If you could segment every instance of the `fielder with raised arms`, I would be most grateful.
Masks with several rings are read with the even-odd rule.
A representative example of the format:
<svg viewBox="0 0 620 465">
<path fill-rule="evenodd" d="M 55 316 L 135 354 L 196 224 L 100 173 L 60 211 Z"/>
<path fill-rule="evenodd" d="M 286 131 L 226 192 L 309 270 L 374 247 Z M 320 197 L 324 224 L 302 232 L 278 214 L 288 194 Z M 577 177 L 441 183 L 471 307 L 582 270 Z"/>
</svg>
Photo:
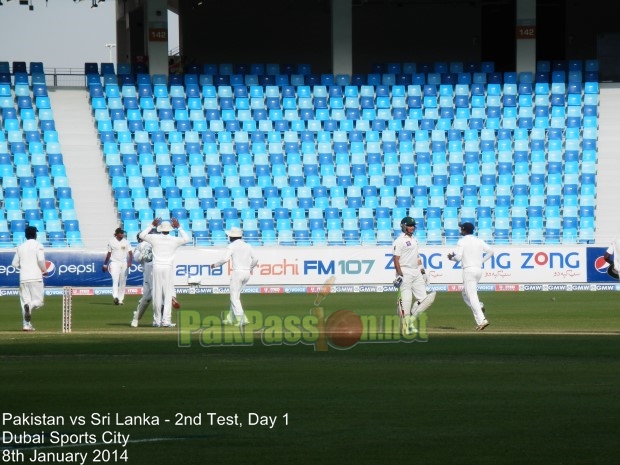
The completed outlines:
<svg viewBox="0 0 620 465">
<path fill-rule="evenodd" d="M 427 293 L 427 288 L 429 281 L 428 275 L 426 274 L 419 255 L 419 243 L 413 235 L 416 225 L 414 218 L 406 217 L 401 220 L 400 226 L 402 233 L 393 243 L 394 264 L 397 276 L 394 282 L 395 287 L 399 288 L 398 310 L 402 320 L 402 333 L 410 336 L 418 331 L 415 325 L 416 318 L 430 307 L 435 300 L 436 292 Z"/>
<path fill-rule="evenodd" d="M 153 327 L 175 327 L 171 320 L 172 297 L 175 293 L 174 286 L 174 261 L 177 249 L 191 240 L 176 218 L 163 222 L 161 218 L 154 218 L 152 225 L 147 226 L 138 236 L 152 246 L 153 282 L 152 280 L 153 302 L 154 320 Z M 169 235 L 174 229 L 178 230 L 179 236 Z M 150 234 L 152 228 L 156 228 L 160 234 Z"/>
<path fill-rule="evenodd" d="M 153 299 L 153 294 L 152 290 L 153 284 L 153 263 L 152 265 L 153 255 L 151 244 L 140 238 L 139 232 L 137 236 L 138 245 L 133 249 L 133 256 L 134 260 L 142 265 L 143 277 L 142 296 L 138 303 L 136 310 L 133 313 L 133 317 L 131 323 L 131 327 L 137 328 L 141 319 L 149 305 Z M 176 309 L 180 308 L 180 304 L 176 299 L 175 293 L 173 291 L 172 300 L 172 307 Z M 153 324 L 157 327 L 158 319 L 158 313 L 153 311 Z M 151 233 L 157 232 L 153 229 Z M 163 305 L 161 312 L 163 312 Z"/>
</svg>

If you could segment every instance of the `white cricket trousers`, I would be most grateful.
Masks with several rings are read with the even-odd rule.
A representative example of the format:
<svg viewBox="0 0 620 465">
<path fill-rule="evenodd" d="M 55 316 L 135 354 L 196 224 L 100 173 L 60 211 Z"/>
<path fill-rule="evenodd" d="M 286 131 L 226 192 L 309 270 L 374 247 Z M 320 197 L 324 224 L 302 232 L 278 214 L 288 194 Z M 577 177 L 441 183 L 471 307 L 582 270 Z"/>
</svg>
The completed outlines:
<svg viewBox="0 0 620 465">
<path fill-rule="evenodd" d="M 153 296 L 152 283 L 152 276 L 143 280 L 142 292 L 142 296 L 138 303 L 136 311 L 137 318 L 135 319 L 139 320 L 141 319 L 152 300 Z M 159 323 L 161 320 L 161 313 L 159 317 Z M 154 320 L 155 323 L 158 322 Z"/>
<path fill-rule="evenodd" d="M 462 294 L 464 302 L 470 307 L 477 325 L 480 325 L 484 323 L 486 319 L 482 311 L 482 306 L 478 296 L 477 286 L 482 276 L 482 268 L 469 267 L 464 269 L 463 270 L 463 289 Z"/>
<path fill-rule="evenodd" d="M 172 296 L 174 296 L 174 269 L 173 265 L 154 265 L 153 270 L 152 297 L 154 317 L 154 323 L 165 324 L 171 323 L 171 312 Z M 163 315 L 162 312 L 162 305 L 163 307 Z"/>
<path fill-rule="evenodd" d="M 251 275 L 250 270 L 233 270 L 231 275 L 230 290 L 230 310 L 236 318 L 241 319 L 244 315 L 244 310 L 241 303 L 241 293 L 248 281 Z"/>
<path fill-rule="evenodd" d="M 419 270 L 412 270 L 414 271 L 404 273 L 402 283 L 400 289 L 400 293 L 402 304 L 402 308 L 406 316 L 407 315 L 413 315 L 413 306 L 415 302 L 423 300 L 427 295 L 426 288 L 426 284 Z"/>
<path fill-rule="evenodd" d="M 29 305 L 30 312 L 42 307 L 44 304 L 44 286 L 43 281 L 32 281 L 30 282 L 26 282 L 20 283 L 19 294 L 22 311 L 23 325 L 27 323 L 24 317 L 24 305 Z"/>
<path fill-rule="evenodd" d="M 118 298 L 119 302 L 123 302 L 125 294 L 125 289 L 127 278 L 128 273 L 127 262 L 110 261 L 108 269 L 112 278 L 112 294 L 113 298 Z"/>
</svg>

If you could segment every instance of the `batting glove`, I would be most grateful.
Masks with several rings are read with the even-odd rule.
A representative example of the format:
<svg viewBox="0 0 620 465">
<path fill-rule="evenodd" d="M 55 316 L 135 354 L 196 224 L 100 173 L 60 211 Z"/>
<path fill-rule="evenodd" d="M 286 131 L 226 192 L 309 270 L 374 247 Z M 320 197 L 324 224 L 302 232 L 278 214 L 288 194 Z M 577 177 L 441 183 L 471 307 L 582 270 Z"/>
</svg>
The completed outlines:
<svg viewBox="0 0 620 465">
<path fill-rule="evenodd" d="M 403 277 L 402 276 L 398 276 L 393 282 L 393 286 L 398 289 L 401 285 L 403 280 Z"/>
</svg>

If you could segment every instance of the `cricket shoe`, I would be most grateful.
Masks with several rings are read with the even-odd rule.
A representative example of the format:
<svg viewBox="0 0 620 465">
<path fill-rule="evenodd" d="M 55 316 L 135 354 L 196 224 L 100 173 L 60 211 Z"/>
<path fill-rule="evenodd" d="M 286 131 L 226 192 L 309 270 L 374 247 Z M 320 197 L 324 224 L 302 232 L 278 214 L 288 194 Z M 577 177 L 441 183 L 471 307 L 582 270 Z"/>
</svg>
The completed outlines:
<svg viewBox="0 0 620 465">
<path fill-rule="evenodd" d="M 176 327 L 176 325 L 175 323 L 167 322 L 163 322 L 161 325 L 161 327 L 171 328 Z"/>
<path fill-rule="evenodd" d="M 410 335 L 409 330 L 411 317 L 409 316 L 405 316 L 401 318 L 401 331 L 402 335 Z"/>
<path fill-rule="evenodd" d="M 27 324 L 23 325 L 23 329 L 21 329 L 25 332 L 34 332 L 35 330 L 35 328 L 29 323 L 25 323 Z"/>
<path fill-rule="evenodd" d="M 242 327 L 248 324 L 249 322 L 246 316 L 244 315 L 242 319 L 241 319 L 235 323 L 234 322 L 234 326 L 238 327 Z"/>
<path fill-rule="evenodd" d="M 31 321 L 31 315 L 30 308 L 28 304 L 25 304 L 24 307 L 24 321 L 28 323 Z"/>
<path fill-rule="evenodd" d="M 412 317 L 410 324 L 408 328 L 408 333 L 406 334 L 410 335 L 417 334 L 418 332 L 417 328 L 415 327 L 414 322 L 415 321 Z"/>
<path fill-rule="evenodd" d="M 138 321 L 139 320 L 133 319 L 131 322 L 131 327 L 136 328 L 137 328 L 139 324 Z"/>
<path fill-rule="evenodd" d="M 161 327 L 162 325 L 161 323 L 157 322 L 153 322 L 152 326 L 155 327 Z"/>
<path fill-rule="evenodd" d="M 118 298 L 114 298 L 113 303 L 114 301 L 114 305 L 119 305 L 119 300 Z"/>
<path fill-rule="evenodd" d="M 478 325 L 476 329 L 478 330 L 476 331 L 482 331 L 487 327 L 488 327 L 490 323 L 489 322 L 485 320 L 482 324 Z"/>
<path fill-rule="evenodd" d="M 233 312 L 228 311 L 226 312 L 222 312 L 221 316 L 222 324 L 225 326 L 231 326 L 235 324 L 235 318 L 232 313 Z M 223 315 L 226 314 L 226 316 Z"/>
</svg>

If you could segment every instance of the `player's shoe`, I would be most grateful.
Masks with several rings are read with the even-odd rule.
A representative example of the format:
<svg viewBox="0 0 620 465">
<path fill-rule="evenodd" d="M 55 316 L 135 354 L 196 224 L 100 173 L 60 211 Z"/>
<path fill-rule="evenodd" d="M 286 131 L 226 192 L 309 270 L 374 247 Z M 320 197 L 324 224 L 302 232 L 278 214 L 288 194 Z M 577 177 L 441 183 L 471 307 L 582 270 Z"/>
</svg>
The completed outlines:
<svg viewBox="0 0 620 465">
<path fill-rule="evenodd" d="M 161 325 L 161 327 L 171 328 L 176 327 L 176 325 L 175 323 L 167 322 L 163 322 Z"/>
<path fill-rule="evenodd" d="M 24 307 L 24 321 L 28 323 L 31 321 L 31 315 L 30 308 L 28 304 L 25 304 Z"/>
<path fill-rule="evenodd" d="M 415 325 L 415 318 L 409 315 L 402 318 L 402 324 L 401 333 L 405 336 L 413 335 L 418 333 L 417 327 L 416 329 Z"/>
<path fill-rule="evenodd" d="M 222 317 L 222 324 L 226 326 L 231 326 L 235 324 L 235 320 L 234 315 L 229 310 L 224 317 L 224 313 L 226 312 L 222 312 L 221 319 Z"/>
<path fill-rule="evenodd" d="M 241 327 L 247 325 L 249 322 L 246 316 L 244 315 L 240 320 L 234 323 L 234 326 L 239 327 Z"/>
<path fill-rule="evenodd" d="M 133 319 L 131 322 L 131 327 L 136 328 L 138 327 L 139 323 L 137 319 Z"/>
<path fill-rule="evenodd" d="M 35 329 L 32 325 L 32 324 L 28 322 L 24 325 L 23 326 L 23 331 L 26 332 L 34 332 L 35 330 Z"/>
<path fill-rule="evenodd" d="M 476 329 L 478 330 L 476 331 L 481 331 L 488 327 L 490 323 L 489 322 L 485 320 L 482 324 L 478 325 Z"/>
<path fill-rule="evenodd" d="M 155 327 L 160 327 L 162 326 L 161 323 L 157 322 L 153 322 L 152 326 Z"/>
<path fill-rule="evenodd" d="M 114 301 L 114 305 L 119 305 L 119 300 L 118 298 L 114 298 L 113 303 Z"/>
</svg>

